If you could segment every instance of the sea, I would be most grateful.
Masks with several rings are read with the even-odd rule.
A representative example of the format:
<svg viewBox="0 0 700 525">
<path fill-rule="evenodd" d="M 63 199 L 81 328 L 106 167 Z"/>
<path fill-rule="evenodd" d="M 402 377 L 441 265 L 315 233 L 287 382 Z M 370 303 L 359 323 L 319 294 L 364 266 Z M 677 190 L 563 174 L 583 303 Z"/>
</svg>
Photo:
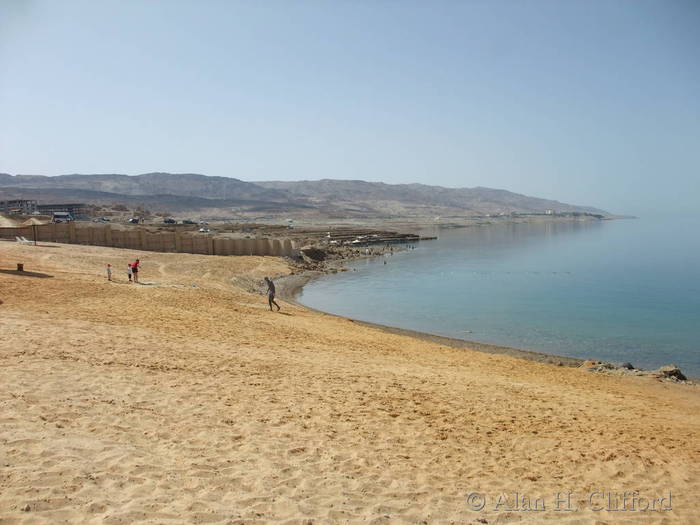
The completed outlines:
<svg viewBox="0 0 700 525">
<path fill-rule="evenodd" d="M 456 338 L 573 357 L 630 364 L 651 370 L 667 364 L 677 364 L 688 377 L 700 378 L 700 216 L 679 216 L 576 222 L 549 222 L 500 224 L 454 229 L 433 228 L 420 233 L 439 236 L 437 240 L 416 242 L 415 248 L 385 256 L 356 261 L 347 265 L 348 271 L 327 275 L 306 285 L 298 299 L 301 303 L 320 310 L 360 320 Z"/>
</svg>

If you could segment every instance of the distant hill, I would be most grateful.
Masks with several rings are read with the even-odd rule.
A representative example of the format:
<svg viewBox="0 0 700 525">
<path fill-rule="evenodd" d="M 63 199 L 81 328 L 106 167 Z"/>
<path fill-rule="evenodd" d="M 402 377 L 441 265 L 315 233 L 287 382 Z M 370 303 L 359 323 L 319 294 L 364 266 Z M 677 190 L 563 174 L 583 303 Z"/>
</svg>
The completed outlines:
<svg viewBox="0 0 700 525">
<path fill-rule="evenodd" d="M 324 179 L 316 181 L 287 182 L 283 181 L 262 181 L 255 184 L 266 188 L 286 191 L 296 199 L 307 199 L 309 204 L 347 208 L 353 208 L 360 205 L 378 212 L 389 209 L 399 213 L 406 213 L 421 209 L 483 213 L 510 212 L 543 212 L 549 209 L 564 212 L 585 212 L 607 214 L 607 212 L 591 207 L 570 205 L 556 201 L 527 196 L 503 190 L 480 187 L 472 188 L 449 188 L 419 184 L 390 184 L 369 182 L 358 180 L 338 180 Z"/>
<path fill-rule="evenodd" d="M 132 195 L 68 188 L 44 188 L 0 187 L 0 200 L 9 199 L 34 199 L 42 203 L 84 203 L 101 206 L 120 204 L 133 208 L 139 208 L 148 209 L 155 212 L 169 212 L 174 214 L 180 212 L 233 209 L 268 213 L 302 211 L 309 207 L 302 204 L 296 204 L 292 202 L 279 202 L 239 199 L 210 199 L 198 197 L 161 194 L 151 195 Z"/>
<path fill-rule="evenodd" d="M 131 176 L 118 174 L 64 175 L 52 177 L 36 175 L 14 175 L 0 174 L 0 187 L 7 187 L 31 189 L 78 189 L 134 196 L 159 195 L 172 195 L 210 199 L 225 199 L 283 202 L 287 200 L 287 193 L 272 189 L 267 189 L 252 183 L 233 178 L 221 177 L 213 177 L 197 174 L 148 173 L 143 175 Z"/>
<path fill-rule="evenodd" d="M 149 173 L 135 176 L 116 174 L 43 176 L 0 174 L 0 198 L 31 198 L 43 201 L 63 202 L 74 201 L 92 204 L 106 204 L 117 203 L 173 212 L 212 209 L 241 212 L 264 210 L 268 213 L 287 213 L 291 211 L 319 216 L 346 217 L 424 217 L 437 215 L 454 216 L 518 212 L 525 213 L 542 213 L 549 209 L 559 212 L 584 212 L 609 215 L 602 210 L 517 194 L 504 190 L 484 188 L 449 188 L 418 184 L 390 184 L 351 180 L 330 180 L 286 182 L 281 181 L 247 182 L 233 178 L 187 174 Z"/>
</svg>

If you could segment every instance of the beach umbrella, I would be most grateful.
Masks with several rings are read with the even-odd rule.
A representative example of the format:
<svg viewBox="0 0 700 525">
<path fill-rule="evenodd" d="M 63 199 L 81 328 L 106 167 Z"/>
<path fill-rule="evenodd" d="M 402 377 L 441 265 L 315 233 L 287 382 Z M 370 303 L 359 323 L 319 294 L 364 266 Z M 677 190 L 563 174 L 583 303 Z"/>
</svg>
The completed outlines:
<svg viewBox="0 0 700 525">
<path fill-rule="evenodd" d="M 0 228 L 16 228 L 20 226 L 19 222 L 11 216 L 4 214 L 0 214 Z"/>
<path fill-rule="evenodd" d="M 20 223 L 17 219 L 12 216 L 0 213 L 0 229 L 16 229 L 20 227 Z"/>
<path fill-rule="evenodd" d="M 37 231 L 36 229 L 38 225 L 43 225 L 51 223 L 49 220 L 41 219 L 34 217 L 32 217 L 21 223 L 21 227 L 28 226 L 32 226 L 33 234 L 34 245 L 36 246 L 37 242 Z"/>
</svg>

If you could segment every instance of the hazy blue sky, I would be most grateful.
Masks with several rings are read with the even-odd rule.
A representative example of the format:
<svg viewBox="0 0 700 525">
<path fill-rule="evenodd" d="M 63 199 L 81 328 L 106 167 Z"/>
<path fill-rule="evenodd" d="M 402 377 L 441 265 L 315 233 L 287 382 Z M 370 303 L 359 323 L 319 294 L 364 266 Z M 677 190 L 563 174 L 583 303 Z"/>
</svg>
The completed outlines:
<svg viewBox="0 0 700 525">
<path fill-rule="evenodd" d="M 683 210 L 700 209 L 700 0 L 662 0 L 376 1 L 95 1 L 1 1 L 0 6 L 0 171 L 15 174 L 190 172 L 236 177 L 245 180 L 347 178 L 391 182 L 417 182 L 450 186 L 489 186 L 632 214 L 670 206 Z"/>
</svg>

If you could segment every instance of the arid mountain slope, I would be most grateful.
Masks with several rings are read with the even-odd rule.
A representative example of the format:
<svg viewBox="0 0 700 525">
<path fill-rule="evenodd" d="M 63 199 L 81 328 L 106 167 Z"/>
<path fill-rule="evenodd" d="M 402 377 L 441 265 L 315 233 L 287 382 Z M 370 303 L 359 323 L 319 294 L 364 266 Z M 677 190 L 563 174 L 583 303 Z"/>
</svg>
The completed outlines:
<svg viewBox="0 0 700 525">
<path fill-rule="evenodd" d="M 449 188 L 419 184 L 399 184 L 395 185 L 354 180 L 336 180 L 324 179 L 317 181 L 300 181 L 296 182 L 276 181 L 255 182 L 260 186 L 270 189 L 283 190 L 290 193 L 293 197 L 307 199 L 311 203 L 325 206 L 334 205 L 340 207 L 364 205 L 369 208 L 386 209 L 387 204 L 402 208 L 409 212 L 411 208 L 417 209 L 428 208 L 477 212 L 543 212 L 549 209 L 564 212 L 578 212 L 607 213 L 595 208 L 567 204 L 556 201 L 527 196 L 503 190 L 480 187 L 472 188 Z"/>
<path fill-rule="evenodd" d="M 523 213 L 543 213 L 547 210 L 569 212 L 608 213 L 591 207 L 579 206 L 488 188 L 448 188 L 418 184 L 400 184 L 396 185 L 355 180 L 330 180 L 286 182 L 279 181 L 247 182 L 238 179 L 189 174 L 150 173 L 134 176 L 116 174 L 43 176 L 0 174 L 0 199 L 15 198 L 28 198 L 57 202 L 78 201 L 93 204 L 119 203 L 175 212 L 181 211 L 234 208 L 238 211 L 264 210 L 268 213 L 285 213 L 296 210 L 321 216 L 344 217 L 400 217 L 445 215 L 464 216 L 468 215 L 518 212 Z"/>
<path fill-rule="evenodd" d="M 208 176 L 196 174 L 149 173 L 141 175 L 133 176 L 114 174 L 84 175 L 64 175 L 53 177 L 34 175 L 22 175 L 12 176 L 0 173 L 0 187 L 9 187 L 29 189 L 76 189 L 136 196 L 171 195 L 209 199 L 226 199 L 280 202 L 288 200 L 287 192 L 264 188 L 258 185 L 233 178 Z"/>
</svg>

